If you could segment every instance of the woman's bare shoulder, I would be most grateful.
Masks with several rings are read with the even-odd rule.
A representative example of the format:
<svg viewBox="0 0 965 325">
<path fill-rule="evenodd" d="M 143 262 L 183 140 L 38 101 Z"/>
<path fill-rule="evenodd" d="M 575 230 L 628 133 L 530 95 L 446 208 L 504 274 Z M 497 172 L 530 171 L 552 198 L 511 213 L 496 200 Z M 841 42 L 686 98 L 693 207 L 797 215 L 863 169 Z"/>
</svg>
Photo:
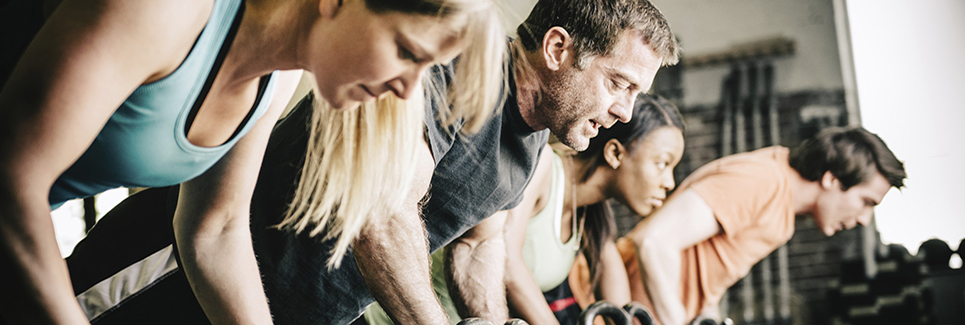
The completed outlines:
<svg viewBox="0 0 965 325">
<path fill-rule="evenodd" d="M 69 47 L 71 43 L 64 43 L 64 50 L 72 55 L 85 55 L 89 50 L 114 52 L 119 64 L 132 61 L 154 71 L 147 79 L 158 79 L 174 70 L 187 55 L 209 19 L 215 0 L 140 0 L 136 1 L 122 0 L 63 0 L 52 13 L 45 24 L 58 31 L 62 38 L 70 38 L 84 40 L 91 47 L 79 46 Z M 41 33 L 39 41 L 52 41 Z"/>
</svg>

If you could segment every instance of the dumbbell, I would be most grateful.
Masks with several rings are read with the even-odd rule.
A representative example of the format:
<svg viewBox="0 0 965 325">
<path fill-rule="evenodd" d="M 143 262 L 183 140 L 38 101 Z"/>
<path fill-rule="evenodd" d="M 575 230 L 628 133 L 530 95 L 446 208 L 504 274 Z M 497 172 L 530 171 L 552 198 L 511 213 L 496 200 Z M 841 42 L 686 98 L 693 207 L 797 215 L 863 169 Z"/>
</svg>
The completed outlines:
<svg viewBox="0 0 965 325">
<path fill-rule="evenodd" d="M 714 319 L 703 316 L 699 316 L 693 320 L 689 325 L 733 325 L 733 321 L 729 318 L 725 318 L 722 322 L 719 323 Z"/>
<path fill-rule="evenodd" d="M 493 323 L 487 320 L 480 318 L 466 318 L 456 324 L 459 325 L 493 325 Z"/>
<path fill-rule="evenodd" d="M 654 324 L 651 312 L 644 306 L 634 302 L 630 302 L 622 308 L 633 318 L 635 318 L 640 321 L 641 325 L 652 325 Z"/>
<path fill-rule="evenodd" d="M 493 323 L 487 320 L 480 318 L 465 318 L 456 325 L 493 325 Z M 528 325 L 528 323 L 520 319 L 514 318 L 510 318 L 504 325 Z"/>
<path fill-rule="evenodd" d="M 698 316 L 698 317 L 691 321 L 690 325 L 718 325 L 716 321 L 716 320 L 702 316 Z"/>
<path fill-rule="evenodd" d="M 581 312 L 579 320 L 579 325 L 589 325 L 594 323 L 594 319 L 598 316 L 602 316 L 612 321 L 614 325 L 628 325 L 632 324 L 631 316 L 627 312 L 613 304 L 605 301 L 597 301 L 589 306 Z"/>
</svg>

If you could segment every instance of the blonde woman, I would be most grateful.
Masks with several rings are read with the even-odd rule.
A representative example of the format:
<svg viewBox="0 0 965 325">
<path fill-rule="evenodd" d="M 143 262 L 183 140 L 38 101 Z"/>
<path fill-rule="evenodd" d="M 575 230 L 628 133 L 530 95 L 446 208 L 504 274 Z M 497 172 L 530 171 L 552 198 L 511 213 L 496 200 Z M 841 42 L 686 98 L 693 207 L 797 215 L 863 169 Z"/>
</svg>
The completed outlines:
<svg viewBox="0 0 965 325">
<path fill-rule="evenodd" d="M 89 196 L 113 187 L 182 185 L 173 223 L 184 271 L 207 316 L 215 323 L 271 323 L 252 250 L 248 224 L 249 200 L 270 130 L 292 92 L 298 73 L 277 71 L 301 69 L 314 73 L 319 99 L 332 109 L 352 108 L 388 93 L 404 99 L 415 95 L 424 70 L 435 62 L 446 62 L 461 52 L 467 55 L 459 64 L 474 76 L 458 75 L 450 89 L 457 112 L 441 112 L 448 116 L 484 116 L 497 100 L 494 89 L 499 87 L 502 34 L 489 1 L 449 0 L 382 1 L 378 0 L 231 0 L 177 1 L 67 0 L 43 9 L 50 15 L 25 49 L 5 46 L 2 58 L 15 58 L 16 62 L 2 62 L 0 101 L 0 234 L 0 272 L 7 274 L 0 285 L 0 318 L 13 323 L 87 323 L 87 319 L 72 294 L 66 270 L 59 257 L 48 212 L 67 199 Z M 361 222 L 336 213 L 329 219 L 336 221 L 338 240 L 349 241 Z M 325 219 L 307 213 L 308 223 L 286 222 L 298 230 Z M 19 1 L 4 8 L 22 8 Z"/>
</svg>

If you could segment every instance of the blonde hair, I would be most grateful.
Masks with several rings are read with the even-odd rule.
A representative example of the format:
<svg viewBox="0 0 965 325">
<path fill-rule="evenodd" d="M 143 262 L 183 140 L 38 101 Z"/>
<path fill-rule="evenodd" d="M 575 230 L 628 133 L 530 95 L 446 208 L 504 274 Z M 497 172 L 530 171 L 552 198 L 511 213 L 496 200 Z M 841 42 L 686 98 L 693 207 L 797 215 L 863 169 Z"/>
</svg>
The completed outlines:
<svg viewBox="0 0 965 325">
<path fill-rule="evenodd" d="M 322 240 L 337 239 L 327 266 L 337 268 L 350 245 L 373 216 L 386 216 L 396 211 L 403 203 L 408 194 L 416 166 L 416 147 L 422 140 L 424 105 L 423 96 L 415 96 L 409 100 L 402 100 L 392 95 L 386 95 L 373 102 L 362 103 L 356 110 L 334 110 L 323 100 L 315 100 L 310 125 L 306 155 L 295 194 L 284 220 L 276 227 L 292 229 L 298 233 L 308 230 L 313 237 L 327 229 Z"/>
<path fill-rule="evenodd" d="M 468 134 L 478 132 L 493 112 L 508 96 L 500 89 L 508 87 L 508 83 L 504 77 L 508 67 L 506 43 L 508 40 L 499 18 L 494 0 L 365 0 L 366 6 L 377 13 L 390 11 L 414 14 L 435 16 L 453 25 L 466 48 L 455 63 L 453 79 L 445 90 L 446 82 L 442 80 L 431 80 L 426 87 L 434 104 L 437 108 L 437 117 L 447 126 L 459 121 L 464 122 L 460 132 Z"/>
<path fill-rule="evenodd" d="M 447 126 L 459 120 L 463 121 L 462 133 L 477 133 L 489 118 L 497 106 L 506 100 L 508 83 L 504 76 L 508 71 L 507 37 L 491 0 L 442 0 L 449 6 L 462 8 L 467 20 L 463 33 L 463 40 L 467 45 L 454 67 L 455 76 L 448 90 L 448 96 L 440 97 L 441 89 L 432 85 L 433 98 L 448 98 L 448 103 L 437 103 L 439 118 Z"/>
<path fill-rule="evenodd" d="M 338 267 L 349 248 L 366 224 L 375 217 L 392 215 L 405 202 L 416 168 L 416 147 L 421 143 L 426 99 L 417 95 L 407 101 L 388 94 L 355 110 L 337 111 L 330 108 L 325 100 L 316 100 L 310 127 L 305 159 L 295 194 L 284 219 L 276 228 L 291 229 L 298 233 L 308 230 L 312 237 L 325 232 L 323 240 L 336 240 L 327 263 L 329 268 Z M 506 38 L 491 0 L 365 0 L 369 9 L 375 12 L 396 11 L 436 16 L 458 24 L 460 38 L 466 47 L 455 64 L 455 75 L 449 84 L 431 77 L 426 78 L 423 87 L 436 106 L 439 118 L 447 126 L 463 120 L 462 133 L 477 132 L 489 118 L 496 106 L 507 98 L 499 88 L 507 86 L 503 75 L 506 68 Z"/>
</svg>

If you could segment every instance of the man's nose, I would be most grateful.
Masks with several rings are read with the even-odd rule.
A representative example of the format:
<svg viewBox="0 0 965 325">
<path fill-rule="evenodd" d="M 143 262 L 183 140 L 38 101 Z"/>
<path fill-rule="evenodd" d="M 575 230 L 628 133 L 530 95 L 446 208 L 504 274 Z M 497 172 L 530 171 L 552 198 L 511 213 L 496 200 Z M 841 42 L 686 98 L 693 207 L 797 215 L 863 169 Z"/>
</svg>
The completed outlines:
<svg viewBox="0 0 965 325">
<path fill-rule="evenodd" d="M 616 104 L 612 106 L 610 113 L 616 117 L 620 122 L 627 123 L 631 120 L 632 116 L 632 110 L 634 103 L 636 95 L 630 95 L 619 100 Z"/>
</svg>

